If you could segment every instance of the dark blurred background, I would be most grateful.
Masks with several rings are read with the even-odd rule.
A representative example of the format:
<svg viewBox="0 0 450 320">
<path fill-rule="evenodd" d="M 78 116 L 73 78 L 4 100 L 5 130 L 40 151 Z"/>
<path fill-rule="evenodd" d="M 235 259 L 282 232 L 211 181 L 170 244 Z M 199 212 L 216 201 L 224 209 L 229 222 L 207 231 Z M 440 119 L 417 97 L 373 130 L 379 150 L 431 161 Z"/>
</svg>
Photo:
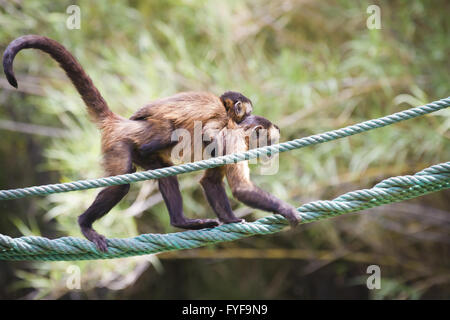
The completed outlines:
<svg viewBox="0 0 450 320">
<path fill-rule="evenodd" d="M 150 100 L 187 90 L 207 90 L 219 95 L 228 89 L 242 92 L 254 101 L 254 113 L 265 116 L 280 126 L 283 141 L 334 129 L 420 105 L 449 96 L 450 5 L 448 1 L 311 1 L 306 0 L 190 1 L 186 0 L 152 1 L 139 0 L 107 1 L 0 0 L 0 50 L 4 50 L 10 41 L 24 34 L 46 35 L 62 43 L 77 57 L 115 112 L 127 117 Z M 271 236 L 257 237 L 185 251 L 125 259 L 72 262 L 0 262 L 0 299 L 302 299 L 448 299 L 450 295 L 450 191 L 442 191 L 421 198 L 309 224 Z M 66 76 L 48 56 L 38 51 L 25 50 L 16 57 L 15 67 L 20 89 L 11 88 L 2 74 L 0 78 L 0 188 L 4 189 L 100 177 L 100 135 L 94 125 L 90 123 L 84 105 Z M 450 159 L 450 109 L 434 114 L 330 143 L 281 154 L 279 171 L 275 176 L 253 175 L 255 183 L 294 205 L 320 199 L 329 199 L 348 191 L 370 187 L 387 177 L 414 173 L 424 168 Z M 92 202 L 98 189 L 0 202 L 0 233 L 16 237 L 23 235 L 40 235 L 52 238 L 68 235 L 82 237 L 75 220 Z M 133 184 L 129 194 L 112 212 L 96 224 L 98 231 L 110 237 L 129 237 L 142 233 L 162 233 L 179 231 L 169 225 L 167 211 L 154 181 Z M 212 217 L 198 183 L 201 172 L 180 176 L 186 214 L 192 217 Z M 381 290 L 369 290 L 366 285 L 368 265 L 378 265 L 381 270 Z M 81 11 L 81 29 L 67 29 L 67 6 L 77 4 Z M 382 29 L 369 29 L 367 8 L 375 3 L 380 9 Z M 250 209 L 232 200 L 235 212 L 250 221 L 268 214 Z M 81 270 L 81 290 L 70 290 L 67 285 L 71 265 Z"/>
</svg>

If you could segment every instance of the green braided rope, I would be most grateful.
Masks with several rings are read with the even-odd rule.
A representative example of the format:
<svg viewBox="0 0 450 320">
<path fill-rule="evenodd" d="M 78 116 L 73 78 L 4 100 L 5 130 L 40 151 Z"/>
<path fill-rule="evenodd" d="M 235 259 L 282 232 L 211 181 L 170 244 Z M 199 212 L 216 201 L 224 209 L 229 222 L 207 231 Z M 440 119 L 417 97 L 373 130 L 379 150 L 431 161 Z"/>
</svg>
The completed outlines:
<svg viewBox="0 0 450 320">
<path fill-rule="evenodd" d="M 363 132 L 382 127 L 444 109 L 450 106 L 450 97 L 424 105 L 413 108 L 384 117 L 349 126 L 339 129 L 270 146 L 258 148 L 245 152 L 222 156 L 200 161 L 164 168 L 96 179 L 78 181 L 67 183 L 55 184 L 8 190 L 0 190 L 0 200 L 6 200 L 19 198 L 36 195 L 45 195 L 55 193 L 74 191 L 131 183 L 151 179 L 155 179 L 216 167 L 223 165 L 256 158 L 264 154 L 268 155 L 302 148 L 308 146 L 330 141 L 357 134 Z"/>
<path fill-rule="evenodd" d="M 33 236 L 16 238 L 0 235 L 0 260 L 32 260 L 61 261 L 103 259 L 107 259 L 149 254 L 168 251 L 194 248 L 220 242 L 231 241 L 255 235 L 262 235 L 275 233 L 281 231 L 288 224 L 285 218 L 279 215 L 271 215 L 250 223 L 238 223 L 222 225 L 215 228 L 164 234 L 143 234 L 133 238 L 119 239 L 108 239 L 109 252 L 105 253 L 98 251 L 93 243 L 87 240 L 70 237 L 63 237 L 52 241 L 46 238 Z M 370 189 L 366 189 L 349 192 L 329 201 L 316 201 L 303 205 L 297 209 L 303 224 L 314 221 L 408 199 L 445 189 L 450 188 L 450 161 L 430 167 L 415 174 L 390 178 L 382 181 Z"/>
</svg>

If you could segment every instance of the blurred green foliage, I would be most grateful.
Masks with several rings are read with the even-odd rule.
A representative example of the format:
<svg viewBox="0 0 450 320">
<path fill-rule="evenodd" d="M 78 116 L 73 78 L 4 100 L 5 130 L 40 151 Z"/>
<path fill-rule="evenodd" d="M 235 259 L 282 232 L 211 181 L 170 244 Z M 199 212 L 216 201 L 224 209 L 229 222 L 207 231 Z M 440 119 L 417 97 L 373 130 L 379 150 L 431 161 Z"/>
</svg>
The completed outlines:
<svg viewBox="0 0 450 320">
<path fill-rule="evenodd" d="M 0 1 L 0 47 L 2 51 L 12 39 L 25 34 L 45 35 L 59 41 L 73 53 L 88 72 L 114 112 L 126 116 L 153 99 L 186 90 L 205 90 L 220 94 L 227 90 L 241 91 L 255 103 L 254 113 L 265 116 L 280 126 L 283 141 L 337 128 L 449 96 L 450 4 L 446 1 L 329 1 L 287 0 L 205 1 L 181 0 L 159 1 L 83 1 Z M 274 236 L 255 238 L 172 254 L 107 261 L 40 263 L 18 263 L 0 262 L 0 297 L 65 298 L 356 298 L 393 299 L 450 298 L 449 248 L 450 192 L 443 192 L 414 201 L 371 210 L 366 213 L 312 224 Z M 0 128 L 0 185 L 2 189 L 54 182 L 101 177 L 99 132 L 88 119 L 84 105 L 66 76 L 47 55 L 28 49 L 16 56 L 15 68 L 20 90 L 12 90 L 4 78 L 0 78 L 0 119 L 41 126 L 47 134 L 34 135 Z M 327 199 L 350 190 L 368 187 L 386 177 L 416 172 L 424 167 L 450 159 L 450 110 L 444 110 L 435 114 L 346 139 L 280 155 L 280 171 L 274 176 L 252 176 L 256 184 L 295 205 L 318 199 Z M 0 232 L 9 235 L 81 236 L 75 220 L 93 200 L 98 189 L 1 203 Z M 128 237 L 147 232 L 174 232 L 154 180 L 133 185 L 130 194 L 96 225 L 98 231 L 110 237 Z M 180 176 L 187 216 L 212 216 L 198 184 L 201 172 Z M 369 291 L 365 286 L 366 267 L 371 264 L 380 265 L 382 272 L 382 290 Z M 370 30 L 366 27 L 367 7 L 374 3 L 381 7 L 381 30 Z M 66 7 L 75 3 L 81 7 L 81 30 L 68 30 Z M 82 275 L 81 290 L 69 290 L 66 285 L 69 265 L 80 266 Z M 235 211 L 250 220 L 267 214 L 249 209 L 232 200 Z M 63 129 L 69 135 L 62 138 L 54 128 Z"/>
</svg>

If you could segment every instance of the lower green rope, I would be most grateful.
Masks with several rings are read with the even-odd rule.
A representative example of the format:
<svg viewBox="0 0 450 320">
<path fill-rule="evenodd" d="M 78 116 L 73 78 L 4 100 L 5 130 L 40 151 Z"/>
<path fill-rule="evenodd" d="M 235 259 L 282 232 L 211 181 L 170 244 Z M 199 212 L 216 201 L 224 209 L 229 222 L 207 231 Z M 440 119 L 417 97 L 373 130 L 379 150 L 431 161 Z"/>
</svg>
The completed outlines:
<svg viewBox="0 0 450 320">
<path fill-rule="evenodd" d="M 238 223 L 222 225 L 215 228 L 164 234 L 144 234 L 133 238 L 121 239 L 108 239 L 109 251 L 105 253 L 98 251 L 93 243 L 87 240 L 70 237 L 64 237 L 53 240 L 36 236 L 16 238 L 0 235 L 0 260 L 32 260 L 59 261 L 107 259 L 142 255 L 174 250 L 188 249 L 204 246 L 209 244 L 234 240 L 255 235 L 262 235 L 275 233 L 280 231 L 287 226 L 287 221 L 281 215 L 271 215 L 250 223 Z M 413 198 L 433 192 L 450 188 L 450 161 L 432 166 L 413 175 L 393 177 L 382 181 L 370 189 L 366 189 L 349 192 L 329 201 L 315 201 L 298 207 L 298 213 L 304 223 L 362 210 L 390 203 L 397 202 Z"/>
</svg>

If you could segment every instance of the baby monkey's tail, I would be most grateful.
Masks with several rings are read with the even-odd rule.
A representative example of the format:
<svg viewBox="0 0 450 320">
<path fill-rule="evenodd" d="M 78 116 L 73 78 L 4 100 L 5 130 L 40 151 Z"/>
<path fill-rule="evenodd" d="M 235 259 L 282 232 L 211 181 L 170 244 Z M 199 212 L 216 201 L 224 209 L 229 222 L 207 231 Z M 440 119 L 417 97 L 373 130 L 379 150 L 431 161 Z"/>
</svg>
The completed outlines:
<svg viewBox="0 0 450 320">
<path fill-rule="evenodd" d="M 19 51 L 23 49 L 33 48 L 41 50 L 49 54 L 52 58 L 56 60 L 69 77 L 84 101 L 93 120 L 98 124 L 107 118 L 113 116 L 112 112 L 98 90 L 94 85 L 92 81 L 78 62 L 68 50 L 64 48 L 61 44 L 53 40 L 43 36 L 33 35 L 26 35 L 13 40 L 6 49 L 3 56 L 3 65 L 6 76 L 9 83 L 17 89 L 18 85 L 13 70 L 13 62 L 14 58 Z"/>
</svg>

